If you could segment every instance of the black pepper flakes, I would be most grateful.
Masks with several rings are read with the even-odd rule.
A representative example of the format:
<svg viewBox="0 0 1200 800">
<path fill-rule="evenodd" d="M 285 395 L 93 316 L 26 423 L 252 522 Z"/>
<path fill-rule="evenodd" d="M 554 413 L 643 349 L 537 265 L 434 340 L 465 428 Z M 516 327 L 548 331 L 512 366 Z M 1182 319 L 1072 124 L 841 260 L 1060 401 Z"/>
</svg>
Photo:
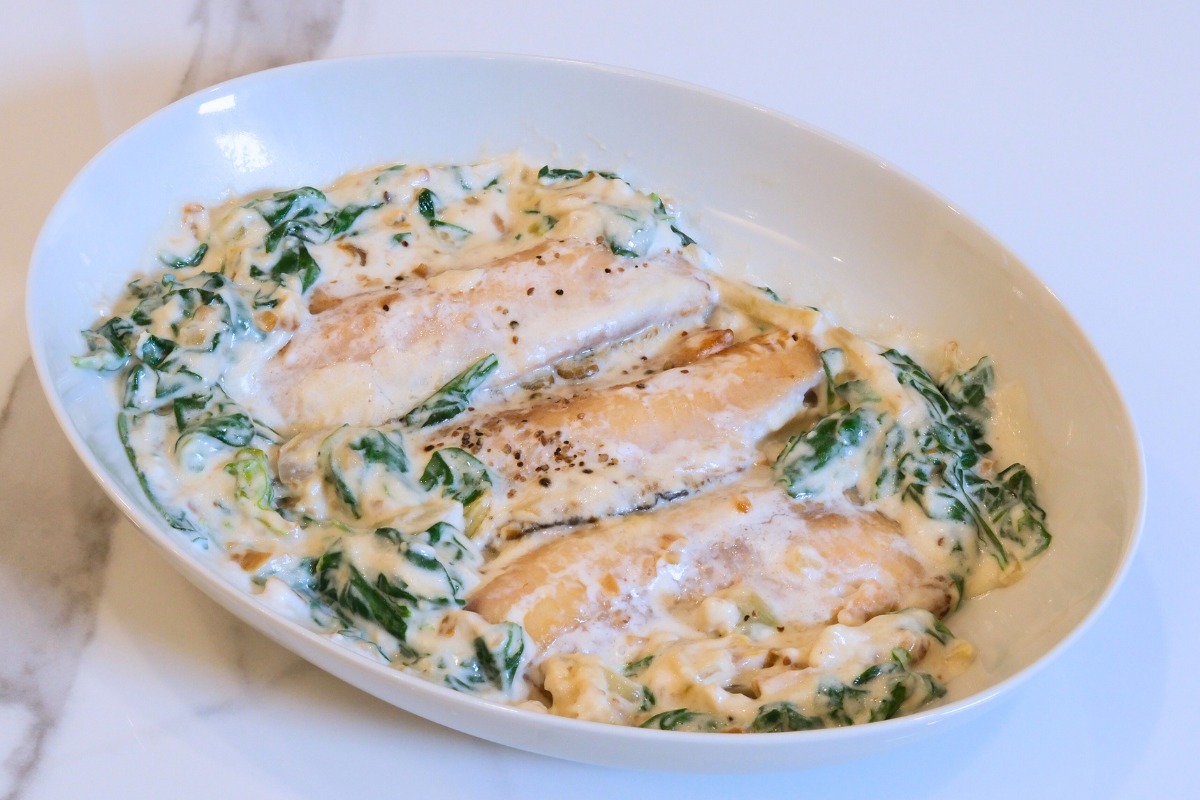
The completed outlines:
<svg viewBox="0 0 1200 800">
<path fill-rule="evenodd" d="M 557 293 L 555 294 L 561 296 L 565 293 L 563 289 L 557 289 L 555 293 Z"/>
<path fill-rule="evenodd" d="M 641 389 L 645 389 L 647 384 L 643 383 L 638 383 L 637 385 L 636 383 L 636 388 Z"/>
<path fill-rule="evenodd" d="M 548 487 L 551 485 L 551 481 L 549 477 L 544 477 L 539 480 L 540 485 L 544 487 Z"/>
</svg>

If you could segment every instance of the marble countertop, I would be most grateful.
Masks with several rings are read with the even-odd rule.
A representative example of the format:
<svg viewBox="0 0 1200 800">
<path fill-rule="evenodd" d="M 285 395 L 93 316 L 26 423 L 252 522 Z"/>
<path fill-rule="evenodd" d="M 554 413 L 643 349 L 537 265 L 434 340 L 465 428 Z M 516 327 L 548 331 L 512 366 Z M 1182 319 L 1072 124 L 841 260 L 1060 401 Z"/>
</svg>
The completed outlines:
<svg viewBox="0 0 1200 800">
<path fill-rule="evenodd" d="M 367 796 L 577 797 L 778 796 L 784 792 L 837 797 L 1197 797 L 1200 789 L 1195 740 L 1200 698 L 1186 687 L 1199 660 L 1200 544 L 1190 498 L 1200 427 L 1190 405 L 1200 386 L 1195 344 L 1200 338 L 1196 222 L 1200 208 L 1200 6 L 1168 2 L 1139 4 L 1136 10 L 1038 2 L 897 4 L 792 2 L 461 2 L 392 4 L 377 0 L 9 1 L 0 34 L 0 265 L 12 289 L 0 295 L 0 389 L 7 397 L 0 425 L 0 723 L 0 800 L 69 797 L 289 798 Z M 30 365 L 22 312 L 24 275 L 36 233 L 58 194 L 87 159 L 127 127 L 174 99 L 228 77 L 299 60 L 401 50 L 482 50 L 536 53 L 626 65 L 710 86 L 805 119 L 885 157 L 956 201 L 1025 258 L 1075 313 L 1111 366 L 1134 412 L 1145 447 L 1151 497 L 1144 543 L 1120 592 L 1097 624 L 1065 655 L 974 723 L 879 757 L 795 774 L 703 777 L 617 771 L 555 761 L 475 740 L 399 711 L 334 679 L 273 644 L 219 608 L 175 574 L 102 495 L 59 432 Z"/>
</svg>

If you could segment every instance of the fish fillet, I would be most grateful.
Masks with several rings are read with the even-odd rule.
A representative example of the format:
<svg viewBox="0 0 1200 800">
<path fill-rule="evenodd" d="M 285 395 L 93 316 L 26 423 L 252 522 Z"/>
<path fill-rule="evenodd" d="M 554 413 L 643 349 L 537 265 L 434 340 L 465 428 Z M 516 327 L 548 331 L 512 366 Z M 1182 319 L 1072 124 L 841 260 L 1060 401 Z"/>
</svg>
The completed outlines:
<svg viewBox="0 0 1200 800">
<path fill-rule="evenodd" d="M 453 423 L 431 438 L 434 446 L 458 446 L 468 450 L 503 479 L 486 525 L 508 537 L 542 527 L 583 522 L 648 508 L 660 500 L 683 496 L 710 482 L 745 470 L 759 458 L 758 445 L 765 436 L 786 424 L 804 408 L 805 395 L 821 378 L 820 358 L 810 340 L 784 331 L 776 331 L 730 347 L 711 356 L 637 381 L 486 418 Z"/>
<path fill-rule="evenodd" d="M 289 432 L 344 424 L 373 426 L 408 411 L 470 365 L 494 352 L 500 365 L 488 379 L 491 385 L 502 385 L 529 371 L 552 363 L 585 349 L 623 338 L 652 325 L 704 317 L 715 301 L 715 292 L 704 276 L 679 256 L 668 254 L 645 259 L 625 259 L 596 244 L 548 243 L 482 268 L 447 272 L 391 290 L 373 291 L 340 300 L 312 316 L 262 371 L 259 388 L 276 413 L 267 420 Z"/>
<path fill-rule="evenodd" d="M 834 622 L 859 624 L 875 615 L 905 607 L 920 607 L 939 615 L 948 612 L 955 590 L 950 576 L 924 566 L 895 523 L 877 513 L 800 504 L 763 478 L 724 487 L 655 512 L 604 521 L 560 536 L 505 563 L 469 597 L 468 607 L 492 622 L 518 621 L 543 649 L 575 629 L 583 630 L 590 641 L 602 641 L 609 635 L 669 629 L 714 593 L 741 585 L 763 598 L 782 625 L 807 627 Z"/>
</svg>

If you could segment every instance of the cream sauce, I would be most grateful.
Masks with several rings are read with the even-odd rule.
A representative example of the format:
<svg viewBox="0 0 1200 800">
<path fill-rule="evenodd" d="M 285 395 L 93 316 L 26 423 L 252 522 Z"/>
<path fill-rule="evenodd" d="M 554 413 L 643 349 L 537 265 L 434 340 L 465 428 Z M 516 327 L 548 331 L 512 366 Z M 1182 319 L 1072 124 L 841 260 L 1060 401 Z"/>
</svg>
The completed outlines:
<svg viewBox="0 0 1200 800">
<path fill-rule="evenodd" d="M 1049 542 L 1027 473 L 996 464 L 982 433 L 995 418 L 990 364 L 956 364 L 935 382 L 919 367 L 763 290 L 721 278 L 718 262 L 678 229 L 673 204 L 607 173 L 537 168 L 514 156 L 467 166 L 394 165 L 347 176 L 322 192 L 306 188 L 185 208 L 148 275 L 131 283 L 104 324 L 84 334 L 89 348 L 75 363 L 119 379 L 119 431 L 150 502 L 228 577 L 276 611 L 365 655 L 466 692 L 567 717 L 676 730 L 779 731 L 862 723 L 910 712 L 939 697 L 975 654 L 938 621 L 967 597 L 1016 580 Z M 1004 452 L 1019 451 L 1020 437 L 1004 436 Z"/>
</svg>

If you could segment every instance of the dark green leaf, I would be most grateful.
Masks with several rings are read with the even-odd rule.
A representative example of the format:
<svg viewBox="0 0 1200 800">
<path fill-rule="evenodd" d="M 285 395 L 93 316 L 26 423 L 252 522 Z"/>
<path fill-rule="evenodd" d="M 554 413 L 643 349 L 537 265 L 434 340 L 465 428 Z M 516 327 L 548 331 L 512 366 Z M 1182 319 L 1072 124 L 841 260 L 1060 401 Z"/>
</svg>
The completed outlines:
<svg viewBox="0 0 1200 800">
<path fill-rule="evenodd" d="M 399 432 L 386 433 L 375 429 L 365 432 L 358 440 L 348 445 L 350 449 L 360 452 L 365 463 L 369 464 L 373 463 L 380 464 L 389 470 L 401 474 L 407 472 L 408 464 L 403 448 L 402 438 Z"/>
<path fill-rule="evenodd" d="M 639 673 L 650 665 L 655 657 L 653 654 L 644 657 L 627 665 L 624 669 L 625 676 L 633 676 Z"/>
<path fill-rule="evenodd" d="M 407 627 L 406 619 L 411 615 L 411 611 L 407 606 L 399 604 L 381 593 L 371 585 L 354 565 L 349 565 L 350 578 L 341 598 L 342 603 L 359 615 L 378 624 L 385 630 L 401 642 L 406 641 Z"/>
<path fill-rule="evenodd" d="M 361 512 L 357 497 L 339 467 L 336 459 L 332 457 L 332 453 L 327 453 L 325 459 L 325 478 L 333 487 L 338 497 L 347 507 L 356 520 L 361 518 Z"/>
<path fill-rule="evenodd" d="M 547 164 L 538 171 L 538 179 L 546 179 L 554 181 L 559 180 L 577 180 L 583 178 L 584 173 L 576 169 L 562 169 L 558 168 L 550 169 Z"/>
<path fill-rule="evenodd" d="M 388 173 L 396 171 L 402 171 L 407 166 L 404 164 L 398 164 L 380 170 L 374 181 L 375 185 L 379 183 L 384 179 Z"/>
<path fill-rule="evenodd" d="M 142 489 L 151 504 L 168 522 L 174 528 L 184 531 L 196 531 L 195 527 L 187 518 L 183 511 L 173 512 L 168 511 L 154 493 L 145 474 L 139 466 L 136 453 L 130 441 L 129 428 L 131 416 L 123 412 L 118 414 L 117 421 L 118 433 L 128 459 Z"/>
<path fill-rule="evenodd" d="M 821 719 L 805 716 L 790 702 L 781 702 L 764 705 L 760 709 L 750 728 L 752 732 L 758 733 L 779 732 L 789 732 L 819 729 L 825 727 L 824 723 Z"/>
<path fill-rule="evenodd" d="M 895 367 L 898 381 L 903 385 L 907 385 L 916 389 L 941 417 L 950 414 L 953 410 L 948 401 L 930 375 L 910 358 L 893 349 L 884 352 L 882 356 Z"/>
<path fill-rule="evenodd" d="M 290 237 L 308 242 L 323 242 L 328 238 L 326 230 L 310 219 L 303 219 L 299 220 L 286 220 L 270 230 L 264 240 L 264 248 L 267 253 L 272 253 L 285 238 Z"/>
<path fill-rule="evenodd" d="M 282 284 L 286 275 L 299 275 L 303 292 L 307 292 L 320 276 L 320 268 L 303 243 L 294 242 L 283 248 L 281 255 L 271 270 L 271 277 L 276 282 Z"/>
<path fill-rule="evenodd" d="M 498 649 L 494 651 L 489 649 L 484 637 L 477 637 L 473 644 L 477 663 L 484 677 L 499 690 L 506 691 L 511 687 L 521 664 L 524 654 L 524 637 L 522 629 L 514 623 L 502 623 L 506 628 L 504 638 Z"/>
<path fill-rule="evenodd" d="M 177 398 L 173 401 L 173 407 L 177 428 L 181 432 L 187 429 L 191 423 L 201 417 L 204 411 L 213 400 L 212 392 Z"/>
<path fill-rule="evenodd" d="M 163 253 L 159 255 L 159 259 L 166 267 L 174 269 L 178 269 L 194 267 L 201 263 L 209 248 L 208 243 L 201 243 L 192 253 L 184 257 L 174 256 L 169 254 Z"/>
<path fill-rule="evenodd" d="M 343 611 L 379 625 L 398 640 L 401 654 L 410 659 L 416 659 L 417 653 L 406 643 L 407 619 L 412 615 L 412 596 L 383 577 L 373 585 L 354 564 L 350 563 L 339 542 L 334 543 L 314 564 L 311 587 L 320 598 L 336 610 Z"/>
<path fill-rule="evenodd" d="M 422 569 L 434 571 L 442 569 L 441 563 L 433 556 L 424 554 L 418 550 L 409 547 L 403 551 L 403 555 L 409 562 Z"/>
<path fill-rule="evenodd" d="M 381 573 L 377 576 L 376 583 L 376 588 L 386 595 L 392 598 L 405 601 L 414 607 L 418 604 L 419 599 L 407 590 L 407 584 L 402 580 L 398 578 L 394 581 L 390 580 L 385 574 Z"/>
<path fill-rule="evenodd" d="M 142 361 L 149 366 L 156 368 L 160 367 L 176 346 L 175 342 L 152 335 L 150 335 L 143 341 L 139 354 Z"/>
<path fill-rule="evenodd" d="M 367 205 L 348 205 L 330 216 L 326 225 L 330 239 L 349 230 L 363 212 L 379 208 L 382 204 Z"/>
<path fill-rule="evenodd" d="M 443 487 L 442 495 L 452 498 L 466 506 L 482 495 L 486 487 L 492 484 L 491 478 L 484 464 L 460 448 L 444 448 L 434 453 L 419 480 L 421 486 L 427 491 L 432 491 L 439 486 Z"/>
<path fill-rule="evenodd" d="M 942 388 L 945 395 L 957 409 L 972 408 L 981 410 L 994 381 L 994 370 L 991 360 L 985 356 L 965 372 L 952 376 Z"/>
<path fill-rule="evenodd" d="M 724 727 L 720 721 L 707 714 L 691 711 L 685 708 L 681 708 L 659 713 L 642 723 L 639 727 L 665 730 L 699 732 L 715 732 Z"/>
<path fill-rule="evenodd" d="M 157 296 L 163 294 L 165 290 L 163 285 L 172 285 L 176 282 L 175 277 L 169 274 L 164 274 L 161 282 L 152 280 L 148 278 L 139 278 L 132 281 L 127 285 L 127 291 L 129 295 L 135 298 L 142 299 L 152 296 Z"/>
<path fill-rule="evenodd" d="M 88 354 L 72 357 L 72 362 L 78 367 L 106 373 L 116 372 L 128 363 L 130 355 L 124 341 L 132 338 L 134 328 L 130 322 L 120 317 L 114 317 L 93 330 L 86 330 L 81 332 L 88 347 Z"/>
<path fill-rule="evenodd" d="M 908 686 L 906 680 L 901 679 L 896 681 L 878 706 L 871 711 L 870 722 L 892 719 L 899 711 L 903 703 L 908 697 Z"/>
<path fill-rule="evenodd" d="M 140 364 L 132 369 L 127 377 L 122 406 L 126 409 L 146 409 L 150 404 L 150 400 L 155 396 L 157 387 L 157 374 L 148 366 Z"/>
<path fill-rule="evenodd" d="M 464 236 L 471 235 L 472 231 L 465 228 L 443 220 L 437 219 L 432 219 L 428 221 L 431 228 L 438 228 L 445 229 L 453 233 L 460 234 Z"/>
<path fill-rule="evenodd" d="M 856 704 L 866 695 L 866 691 L 847 686 L 832 676 L 822 679 L 817 691 L 817 699 L 824 708 L 822 715 L 837 725 L 854 725 L 854 719 L 846 707 L 847 703 Z"/>
<path fill-rule="evenodd" d="M 255 434 L 255 427 L 250 417 L 241 412 L 230 414 L 210 417 L 194 424 L 184 431 L 180 438 L 193 435 L 204 435 L 233 447 L 247 447 L 253 439 Z"/>
<path fill-rule="evenodd" d="M 854 686 L 861 686 L 881 676 L 904 671 L 903 665 L 894 660 L 892 661 L 873 665 L 857 676 L 853 682 Z"/>
<path fill-rule="evenodd" d="M 414 427 L 428 427 L 439 424 L 453 418 L 467 409 L 471 394 L 498 365 L 498 360 L 494 354 L 490 354 L 472 365 L 443 386 L 433 395 L 403 417 L 405 424 Z"/>
<path fill-rule="evenodd" d="M 417 203 L 419 213 L 427 220 L 433 220 L 436 216 L 436 196 L 430 189 L 424 189 L 418 194 Z"/>
<path fill-rule="evenodd" d="M 302 187 L 297 189 L 275 193 L 269 198 L 252 201 L 246 205 L 257 210 L 272 228 L 286 219 L 296 219 L 313 215 L 325 206 L 326 198 L 323 193 L 311 187 Z"/>
<path fill-rule="evenodd" d="M 670 227 L 673 232 L 681 239 L 681 246 L 686 247 L 690 245 L 696 244 L 695 240 L 673 224 Z M 773 299 L 778 301 L 778 297 L 776 295 Z"/>
<path fill-rule="evenodd" d="M 774 468 L 779 474 L 779 482 L 793 498 L 800 499 L 831 491 L 845 490 L 850 487 L 829 484 L 830 475 L 825 473 L 842 461 L 853 457 L 869 436 L 877 430 L 878 423 L 873 414 L 863 407 L 852 412 L 838 411 L 823 418 L 809 432 L 791 439 L 776 461 Z"/>
</svg>

